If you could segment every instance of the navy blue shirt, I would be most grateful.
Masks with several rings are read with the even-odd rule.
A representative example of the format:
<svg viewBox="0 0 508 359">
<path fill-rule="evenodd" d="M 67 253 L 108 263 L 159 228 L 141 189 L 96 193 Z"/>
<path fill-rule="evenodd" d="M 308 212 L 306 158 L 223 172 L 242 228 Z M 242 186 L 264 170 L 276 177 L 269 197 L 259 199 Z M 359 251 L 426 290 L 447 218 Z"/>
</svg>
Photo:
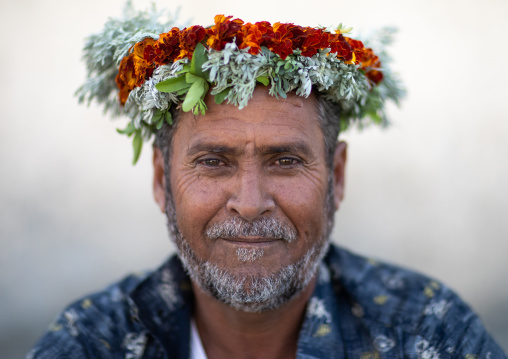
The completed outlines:
<svg viewBox="0 0 508 359">
<path fill-rule="evenodd" d="M 366 259 L 332 245 L 329 252 L 319 268 L 317 284 L 307 306 L 305 317 L 299 336 L 297 352 L 297 359 L 328 358 L 382 359 L 387 358 L 436 359 L 460 358 L 465 359 L 507 359 L 505 354 L 486 331 L 479 319 L 465 303 L 447 287 L 422 275 L 390 265 Z M 173 256 L 157 270 L 144 276 L 130 276 L 103 291 L 85 298 L 69 306 L 49 327 L 48 331 L 28 354 L 26 359 L 85 358 L 149 358 L 188 359 L 190 347 L 190 322 L 193 311 L 193 296 L 190 280 L 177 257 Z"/>
</svg>

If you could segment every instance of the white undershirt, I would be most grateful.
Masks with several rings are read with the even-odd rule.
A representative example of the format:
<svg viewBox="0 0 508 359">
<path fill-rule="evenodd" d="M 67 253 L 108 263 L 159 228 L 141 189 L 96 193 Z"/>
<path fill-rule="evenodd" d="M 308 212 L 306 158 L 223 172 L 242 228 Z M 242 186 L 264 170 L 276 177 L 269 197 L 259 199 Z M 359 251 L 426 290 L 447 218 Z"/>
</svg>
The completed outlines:
<svg viewBox="0 0 508 359">
<path fill-rule="evenodd" d="M 192 318 L 191 321 L 191 327 L 190 350 L 190 359 L 207 359 L 206 353 L 205 353 L 203 345 L 198 332 L 194 318 Z"/>
</svg>

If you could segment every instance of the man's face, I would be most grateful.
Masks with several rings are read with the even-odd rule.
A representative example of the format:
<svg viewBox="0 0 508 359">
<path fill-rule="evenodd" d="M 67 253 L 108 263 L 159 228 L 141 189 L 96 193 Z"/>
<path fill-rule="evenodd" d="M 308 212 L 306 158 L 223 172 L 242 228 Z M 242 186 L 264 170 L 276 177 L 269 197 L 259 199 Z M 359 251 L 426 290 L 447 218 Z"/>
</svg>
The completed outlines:
<svg viewBox="0 0 508 359">
<path fill-rule="evenodd" d="M 241 291 L 240 300 L 260 300 L 248 297 L 258 290 L 263 298 L 270 295 L 259 283 L 275 280 L 273 284 L 290 283 L 289 293 L 276 294 L 288 300 L 298 292 L 309 282 L 327 245 L 328 217 L 333 181 L 329 183 L 330 174 L 326 164 L 323 134 L 318 122 L 315 97 L 304 98 L 289 94 L 288 99 L 277 99 L 268 95 L 266 88 L 257 88 L 247 107 L 241 110 L 231 105 L 217 105 L 212 101 L 207 102 L 208 110 L 205 116 L 194 116 L 190 113 L 183 113 L 174 134 L 172 149 L 170 183 L 171 195 L 169 221 L 177 235 L 176 241 L 182 258 L 193 278 L 204 290 L 217 297 L 226 292 L 226 296 L 235 296 L 226 286 L 233 286 Z M 221 280 L 231 282 L 221 289 L 205 288 Z"/>
</svg>

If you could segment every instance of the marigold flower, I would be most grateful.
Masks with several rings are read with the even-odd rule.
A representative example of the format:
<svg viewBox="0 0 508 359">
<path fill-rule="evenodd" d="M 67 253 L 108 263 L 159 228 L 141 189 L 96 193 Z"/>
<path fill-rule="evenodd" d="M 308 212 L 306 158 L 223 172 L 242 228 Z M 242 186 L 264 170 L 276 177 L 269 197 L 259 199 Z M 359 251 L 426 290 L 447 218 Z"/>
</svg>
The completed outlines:
<svg viewBox="0 0 508 359">
<path fill-rule="evenodd" d="M 243 33 L 241 30 L 244 22 L 239 19 L 229 20 L 233 16 L 216 15 L 214 19 L 215 25 L 207 30 L 207 34 L 209 37 L 207 41 L 207 45 L 211 48 L 218 51 L 223 50 L 226 44 L 234 41 L 232 41 L 235 37 L 235 44 L 240 45 L 243 41 Z"/>
<path fill-rule="evenodd" d="M 268 27 L 264 26 L 264 24 L 258 23 L 255 24 L 247 23 L 242 26 L 241 30 L 243 34 L 243 40 L 239 47 L 241 49 L 249 47 L 249 53 L 254 55 L 260 52 L 261 45 L 262 40 L 263 42 L 263 37 L 268 31 Z M 273 30 L 271 29 L 271 25 L 268 23 L 270 29 L 273 35 Z"/>
<path fill-rule="evenodd" d="M 303 56 L 311 57 L 317 53 L 319 49 L 328 47 L 328 42 L 329 34 L 319 29 L 310 28 L 310 27 L 305 29 L 305 38 L 300 48 Z"/>
<path fill-rule="evenodd" d="M 174 61 L 180 53 L 180 31 L 176 26 L 168 32 L 160 34 L 158 41 L 152 46 L 148 45 L 146 46 L 144 55 L 147 62 L 154 63 L 158 66 L 174 62 Z"/>
<path fill-rule="evenodd" d="M 353 63 L 357 64 L 361 62 L 363 58 L 364 50 L 364 46 L 362 42 L 348 37 L 344 37 L 349 44 L 350 45 L 354 55 L 352 61 L 351 59 L 351 63 Z"/>
<path fill-rule="evenodd" d="M 342 34 L 329 34 L 329 45 L 332 53 L 336 53 L 338 58 L 340 58 L 345 61 L 351 61 L 353 58 L 353 53 L 351 47 Z"/>
<path fill-rule="evenodd" d="M 374 54 L 373 50 L 370 48 L 368 48 L 363 50 L 362 66 L 363 68 L 372 67 L 379 68 L 380 66 L 379 58 L 378 56 Z"/>
<path fill-rule="evenodd" d="M 144 56 L 145 50 L 148 46 L 153 46 L 155 40 L 151 38 L 147 38 L 142 41 L 135 44 L 132 53 L 128 56 L 123 58 L 119 67 L 119 72 L 115 79 L 115 80 L 120 91 L 119 96 L 121 104 L 124 105 L 131 90 L 142 85 L 146 79 L 152 75 L 155 66 L 151 63 L 146 61 Z"/>
<path fill-rule="evenodd" d="M 202 26 L 196 25 L 185 29 L 180 32 L 180 53 L 176 59 L 181 59 L 185 57 L 191 58 L 197 44 L 201 42 L 207 35 L 207 31 Z"/>
<path fill-rule="evenodd" d="M 266 46 L 273 52 L 279 55 L 283 59 L 284 59 L 293 53 L 293 38 L 297 43 L 303 40 L 301 38 L 303 35 L 303 28 L 295 25 L 291 23 L 280 23 L 278 22 L 273 25 L 274 37 L 267 42 Z"/>
<path fill-rule="evenodd" d="M 154 66 L 151 62 L 146 61 L 144 55 L 146 47 L 149 46 L 153 47 L 156 41 L 151 38 L 146 38 L 143 40 L 135 44 L 132 52 L 133 56 L 133 60 L 135 73 L 137 78 L 140 83 L 139 87 L 144 81 L 146 77 L 148 71 L 150 77 L 152 72 L 153 72 Z"/>
<path fill-rule="evenodd" d="M 377 70 L 371 70 L 367 72 L 366 73 L 366 77 L 370 80 L 375 84 L 377 85 L 382 81 L 384 76 L 382 72 Z"/>
<path fill-rule="evenodd" d="M 133 60 L 133 56 L 130 55 L 123 58 L 121 62 L 119 67 L 119 71 L 115 79 L 116 84 L 120 91 L 119 94 L 119 99 L 121 104 L 124 105 L 128 97 L 131 90 L 135 87 L 137 82 L 135 78 L 134 65 Z"/>
<path fill-rule="evenodd" d="M 266 46 L 266 43 L 270 41 L 274 38 L 274 31 L 272 26 L 270 22 L 266 21 L 262 21 L 260 22 L 256 22 L 255 24 L 258 28 L 261 33 L 262 33 L 262 37 L 261 46 Z"/>
</svg>

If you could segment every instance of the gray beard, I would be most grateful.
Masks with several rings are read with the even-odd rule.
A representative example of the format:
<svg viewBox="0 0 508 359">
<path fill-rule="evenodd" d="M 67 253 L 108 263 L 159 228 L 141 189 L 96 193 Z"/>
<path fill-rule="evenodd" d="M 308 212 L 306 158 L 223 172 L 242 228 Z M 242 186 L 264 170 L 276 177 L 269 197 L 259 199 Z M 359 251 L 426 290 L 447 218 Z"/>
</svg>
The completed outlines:
<svg viewBox="0 0 508 359">
<path fill-rule="evenodd" d="M 316 244 L 300 259 L 296 262 L 284 267 L 274 274 L 262 276 L 258 275 L 238 276 L 227 271 L 210 262 L 205 262 L 197 259 L 189 243 L 181 236 L 177 243 L 179 257 L 192 280 L 205 292 L 221 302 L 229 305 L 238 310 L 255 313 L 278 308 L 298 295 L 309 283 L 314 276 L 318 266 L 328 249 L 329 241 L 322 241 Z"/>
<path fill-rule="evenodd" d="M 266 275 L 245 275 L 239 276 L 219 267 L 213 263 L 200 260 L 196 255 L 178 227 L 173 203 L 168 191 L 166 192 L 167 214 L 169 232 L 177 247 L 177 253 L 184 267 L 191 278 L 204 292 L 221 302 L 229 305 L 233 308 L 241 311 L 255 313 L 276 309 L 298 296 L 313 278 L 321 261 L 324 257 L 330 245 L 330 235 L 333 224 L 333 192 L 329 181 L 328 195 L 325 212 L 326 220 L 324 235 L 296 262 L 282 268 L 277 273 Z M 297 240 L 295 229 L 272 218 L 262 218 L 253 222 L 249 222 L 237 217 L 214 225 L 205 232 L 209 239 L 220 238 L 234 238 L 240 236 L 248 236 L 280 238 L 290 243 Z M 238 260 L 243 261 L 241 255 L 237 252 Z"/>
</svg>

